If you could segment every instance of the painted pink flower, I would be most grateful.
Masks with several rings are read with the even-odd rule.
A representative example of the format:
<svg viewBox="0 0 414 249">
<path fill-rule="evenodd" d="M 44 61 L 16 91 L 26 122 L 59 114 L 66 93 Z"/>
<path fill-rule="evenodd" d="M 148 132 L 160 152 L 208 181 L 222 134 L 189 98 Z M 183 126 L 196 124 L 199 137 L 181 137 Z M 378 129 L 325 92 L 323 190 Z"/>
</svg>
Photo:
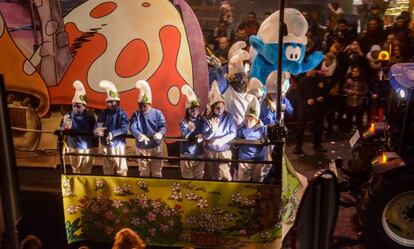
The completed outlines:
<svg viewBox="0 0 414 249">
<path fill-rule="evenodd" d="M 136 226 L 138 226 L 141 222 L 139 218 L 135 217 L 133 217 L 131 223 L 132 224 Z"/>
<path fill-rule="evenodd" d="M 106 212 L 105 213 L 105 217 L 109 220 L 114 220 L 115 217 L 112 211 L 108 211 Z"/>
<path fill-rule="evenodd" d="M 149 228 L 149 232 L 151 236 L 155 236 L 156 234 L 156 229 L 155 228 L 151 228 L 150 230 Z"/>
<path fill-rule="evenodd" d="M 157 217 L 154 213 L 150 212 L 149 212 L 146 217 L 147 217 L 148 221 L 155 221 Z"/>
<path fill-rule="evenodd" d="M 160 231 L 165 232 L 167 232 L 169 230 L 169 226 L 168 225 L 160 224 Z"/>
</svg>

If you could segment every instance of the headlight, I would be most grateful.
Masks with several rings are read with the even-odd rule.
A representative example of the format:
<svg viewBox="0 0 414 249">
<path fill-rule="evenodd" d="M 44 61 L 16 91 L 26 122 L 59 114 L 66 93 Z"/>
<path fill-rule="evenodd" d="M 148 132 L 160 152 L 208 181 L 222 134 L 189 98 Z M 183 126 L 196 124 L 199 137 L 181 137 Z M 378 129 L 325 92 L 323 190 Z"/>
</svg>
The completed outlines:
<svg viewBox="0 0 414 249">
<path fill-rule="evenodd" d="M 404 99 L 406 95 L 405 91 L 403 89 L 399 89 L 399 92 L 398 90 L 400 97 Z"/>
</svg>

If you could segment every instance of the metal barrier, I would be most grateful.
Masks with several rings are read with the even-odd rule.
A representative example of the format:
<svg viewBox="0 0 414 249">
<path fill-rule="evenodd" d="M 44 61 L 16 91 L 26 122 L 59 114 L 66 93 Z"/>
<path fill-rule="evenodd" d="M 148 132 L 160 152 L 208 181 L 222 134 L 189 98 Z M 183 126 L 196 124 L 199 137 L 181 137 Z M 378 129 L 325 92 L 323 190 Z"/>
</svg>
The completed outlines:
<svg viewBox="0 0 414 249">
<path fill-rule="evenodd" d="M 12 127 L 12 130 L 19 131 L 54 134 L 57 138 L 57 147 L 60 157 L 60 165 L 62 166 L 63 174 L 67 174 L 65 159 L 66 156 L 82 156 L 105 157 L 127 158 L 132 159 L 149 159 L 172 160 L 199 161 L 210 162 L 233 163 L 233 164 L 242 163 L 270 164 L 275 165 L 276 163 L 274 159 L 270 161 L 266 160 L 257 161 L 251 160 L 225 159 L 194 158 L 178 156 L 152 156 L 130 155 L 120 155 L 114 156 L 101 153 L 66 153 L 65 136 L 96 136 L 91 133 L 74 132 L 69 130 L 65 131 L 59 130 L 41 130 L 27 129 L 15 127 Z M 268 139 L 256 140 L 237 139 L 237 137 L 228 143 L 232 145 L 258 145 L 262 146 L 275 145 L 271 156 L 273 157 L 281 152 L 275 152 L 279 146 L 284 146 L 278 141 L 272 141 Z M 190 141 L 191 140 L 179 137 L 170 137 L 166 136 L 161 140 L 165 141 L 180 142 Z M 272 182 L 280 182 L 281 178 L 280 170 L 275 170 L 271 173 L 277 175 L 272 178 Z M 278 129 L 270 128 L 271 136 L 278 136 Z M 127 134 L 122 136 L 127 139 L 137 139 L 131 134 Z M 274 166 L 273 168 L 278 168 Z"/>
</svg>

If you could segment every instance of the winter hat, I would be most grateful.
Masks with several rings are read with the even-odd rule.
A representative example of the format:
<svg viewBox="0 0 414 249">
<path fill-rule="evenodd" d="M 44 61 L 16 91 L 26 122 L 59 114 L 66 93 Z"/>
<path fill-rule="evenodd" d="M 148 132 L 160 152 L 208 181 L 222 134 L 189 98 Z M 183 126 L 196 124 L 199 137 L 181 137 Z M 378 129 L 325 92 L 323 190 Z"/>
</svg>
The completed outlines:
<svg viewBox="0 0 414 249">
<path fill-rule="evenodd" d="M 245 72 L 245 68 L 243 64 L 244 61 L 249 59 L 250 56 L 248 52 L 242 48 L 246 47 L 246 43 L 243 41 L 239 41 L 232 45 L 230 49 L 229 50 L 229 56 L 228 71 L 230 75 L 233 75 L 239 73 L 243 73 Z"/>
<path fill-rule="evenodd" d="M 283 37 L 283 43 L 299 43 L 305 45 L 307 44 L 307 39 L 306 34 L 308 29 L 308 25 L 307 21 L 300 11 L 296 9 L 289 8 L 285 8 L 284 17 L 284 22 L 286 23 L 288 35 Z M 258 31 L 257 36 L 261 37 L 264 43 L 278 43 L 279 29 L 279 18 L 280 12 L 276 11 L 271 15 L 263 21 Z"/>
<path fill-rule="evenodd" d="M 106 91 L 107 97 L 105 101 L 110 101 L 114 100 L 116 101 L 120 101 L 119 93 L 118 93 L 117 89 L 113 83 L 109 81 L 105 80 L 102 80 L 99 84 L 100 87 L 105 89 Z"/>
<path fill-rule="evenodd" d="M 143 80 L 138 80 L 136 83 L 136 88 L 140 90 L 137 102 L 140 103 L 148 104 L 152 104 L 152 96 L 151 89 L 147 81 Z"/>
<path fill-rule="evenodd" d="M 259 80 L 256 78 L 251 78 L 247 87 L 247 93 L 251 94 L 259 98 L 263 97 L 264 93 L 263 89 L 263 85 L 260 80 Z"/>
<path fill-rule="evenodd" d="M 277 93 L 277 70 L 273 71 L 272 71 L 267 78 L 266 83 L 266 92 L 269 93 Z M 290 76 L 290 74 L 286 72 L 285 72 L 283 73 L 282 74 L 282 95 L 285 95 L 290 86 L 289 80 Z"/>
<path fill-rule="evenodd" d="M 72 100 L 72 103 L 78 103 L 86 105 L 86 100 L 87 100 L 86 96 L 86 92 L 84 87 L 81 81 L 76 80 L 75 82 L 74 80 L 73 86 L 75 89 L 75 93 Z"/>
<path fill-rule="evenodd" d="M 219 102 L 224 102 L 224 98 L 221 95 L 221 93 L 219 89 L 217 81 L 213 81 L 210 92 L 209 91 L 208 98 L 208 105 L 211 106 L 216 103 Z"/>
<path fill-rule="evenodd" d="M 372 56 L 372 52 L 375 51 L 381 51 L 381 47 L 378 45 L 372 45 L 369 52 L 368 52 L 366 57 L 367 57 L 368 60 L 375 60 Z"/>
<path fill-rule="evenodd" d="M 260 104 L 257 98 L 256 97 L 252 97 L 246 110 L 245 116 L 247 116 L 249 115 L 254 117 L 259 120 L 260 114 Z"/>
<path fill-rule="evenodd" d="M 200 104 L 192 88 L 188 85 L 184 85 L 181 89 L 181 93 L 186 96 L 186 100 L 185 107 L 186 109 L 194 107 L 200 106 Z"/>
</svg>

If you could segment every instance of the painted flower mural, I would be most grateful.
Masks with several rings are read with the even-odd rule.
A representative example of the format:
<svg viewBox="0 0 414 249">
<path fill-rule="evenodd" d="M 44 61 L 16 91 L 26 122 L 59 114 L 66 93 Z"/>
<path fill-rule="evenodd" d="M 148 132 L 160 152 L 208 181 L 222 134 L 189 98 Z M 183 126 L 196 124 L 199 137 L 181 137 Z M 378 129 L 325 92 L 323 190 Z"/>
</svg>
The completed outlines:
<svg viewBox="0 0 414 249">
<path fill-rule="evenodd" d="M 124 227 L 128 227 L 138 232 L 149 245 L 166 245 L 183 246 L 190 245 L 206 247 L 240 248 L 251 243 L 276 243 L 281 235 L 281 225 L 279 213 L 268 209 L 268 205 L 280 205 L 281 201 L 280 196 L 271 191 L 276 186 L 239 183 L 230 185 L 223 182 L 210 182 L 206 184 L 201 181 L 195 181 L 159 179 L 139 179 L 120 177 L 100 177 L 75 175 L 77 176 L 63 176 L 62 183 L 62 189 L 71 188 L 73 195 L 63 196 L 67 234 L 69 242 L 77 241 L 86 239 L 95 241 L 110 242 L 118 230 Z"/>
</svg>

